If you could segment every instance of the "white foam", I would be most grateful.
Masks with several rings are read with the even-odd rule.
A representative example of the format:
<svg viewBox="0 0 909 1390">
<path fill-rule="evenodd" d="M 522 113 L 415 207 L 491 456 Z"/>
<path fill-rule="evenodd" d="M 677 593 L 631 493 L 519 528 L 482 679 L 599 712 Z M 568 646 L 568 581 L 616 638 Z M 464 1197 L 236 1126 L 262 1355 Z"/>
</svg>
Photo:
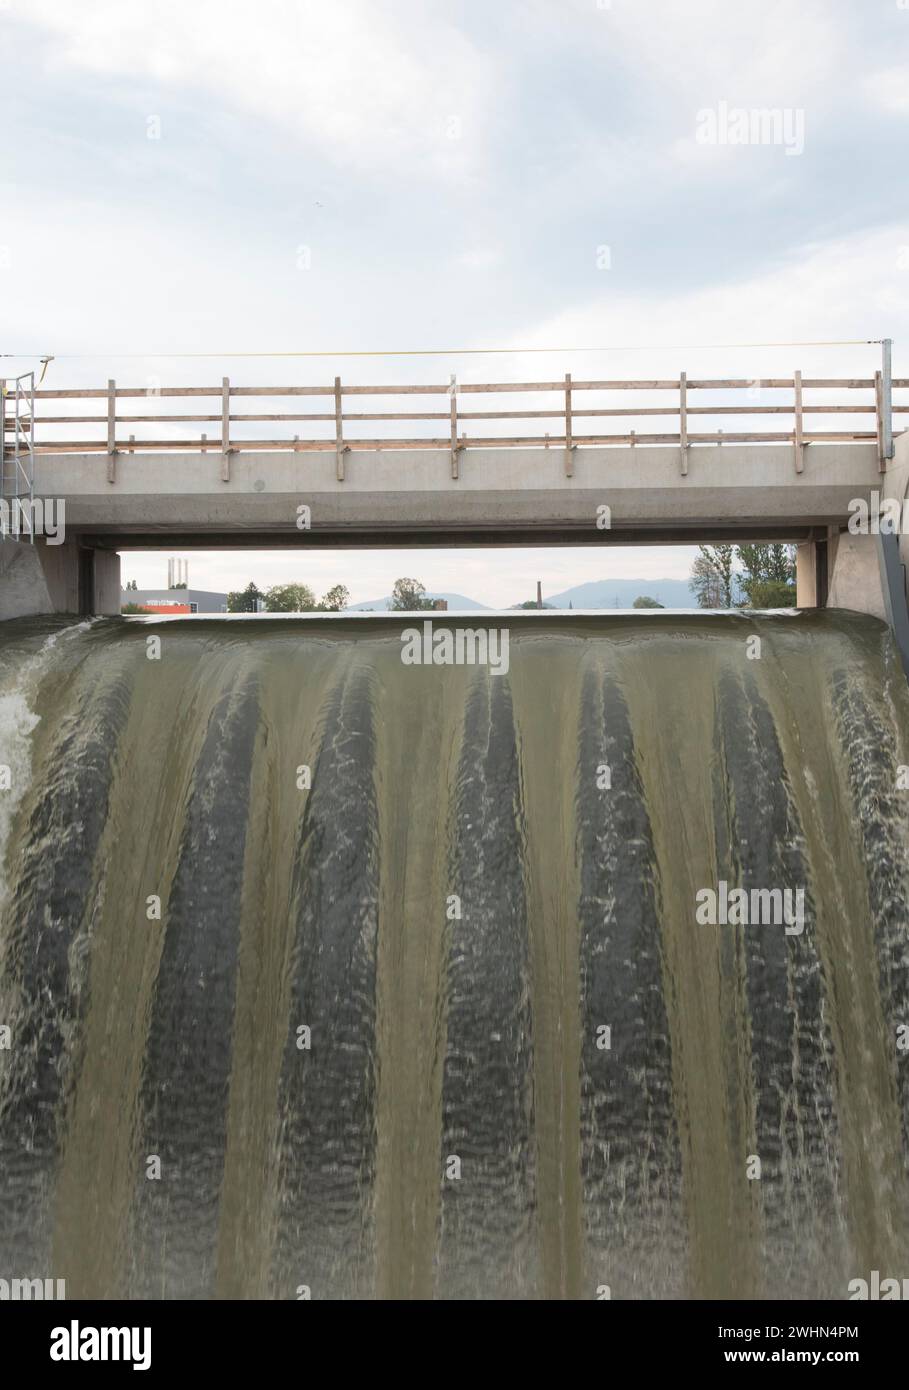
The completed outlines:
<svg viewBox="0 0 909 1390">
<path fill-rule="evenodd" d="M 7 766 L 10 771 L 10 789 L 0 789 L 0 909 L 4 904 L 10 890 L 5 875 L 7 850 L 17 811 L 32 779 L 32 748 L 34 731 L 40 722 L 40 717 L 33 708 L 40 682 L 53 651 L 61 638 L 68 638 L 87 629 L 91 622 L 82 622 L 49 635 L 36 653 L 17 668 L 9 685 L 0 691 L 0 767 Z"/>
</svg>

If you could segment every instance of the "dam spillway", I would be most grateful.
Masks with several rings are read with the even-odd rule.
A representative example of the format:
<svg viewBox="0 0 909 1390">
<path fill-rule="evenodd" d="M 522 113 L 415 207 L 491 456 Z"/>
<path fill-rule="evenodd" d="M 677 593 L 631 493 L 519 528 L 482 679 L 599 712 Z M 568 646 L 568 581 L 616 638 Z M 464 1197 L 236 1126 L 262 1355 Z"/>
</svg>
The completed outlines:
<svg viewBox="0 0 909 1390">
<path fill-rule="evenodd" d="M 909 788 L 909 691 L 884 624 L 842 611 L 783 614 L 482 615 L 510 635 L 507 667 L 405 665 L 401 633 L 419 619 L 28 620 L 0 625 L 0 967 L 0 1274 L 65 1278 L 68 1298 L 591 1298 L 846 1298 L 850 1279 L 909 1270 Z M 721 886 L 802 894 L 803 920 L 795 925 L 698 921 L 698 895 Z M 438 629 L 479 621 L 434 614 Z"/>
</svg>

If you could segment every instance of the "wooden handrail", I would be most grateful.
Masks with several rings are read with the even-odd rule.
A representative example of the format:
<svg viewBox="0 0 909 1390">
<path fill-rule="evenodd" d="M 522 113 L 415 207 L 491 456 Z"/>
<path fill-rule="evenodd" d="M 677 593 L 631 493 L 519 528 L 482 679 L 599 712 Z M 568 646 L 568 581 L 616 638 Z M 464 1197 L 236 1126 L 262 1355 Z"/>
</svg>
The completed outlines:
<svg viewBox="0 0 909 1390">
<path fill-rule="evenodd" d="M 877 377 L 801 377 L 797 371 L 791 377 L 745 378 L 690 378 L 634 380 L 576 380 L 569 374 L 559 381 L 468 383 L 397 385 L 344 385 L 339 378 L 326 385 L 236 386 L 224 378 L 220 385 L 147 388 L 109 383 L 106 387 L 57 389 L 48 386 L 35 391 L 35 453 L 108 453 L 110 482 L 116 482 L 120 451 L 217 451 L 219 434 L 222 478 L 229 483 L 231 456 L 241 451 L 335 452 L 338 482 L 345 479 L 345 459 L 351 450 L 445 449 L 450 457 L 452 480 L 459 478 L 458 455 L 464 448 L 562 447 L 567 475 L 572 476 L 574 450 L 588 446 L 631 445 L 674 445 L 680 449 L 680 470 L 687 474 L 691 446 L 700 444 L 791 443 L 797 471 L 803 470 L 808 445 L 826 442 L 881 442 L 884 431 L 882 394 Z M 445 423 L 446 436 L 362 439 L 348 437 L 344 426 L 369 422 Z M 679 420 L 677 433 L 578 433 L 581 421 L 668 417 Z M 786 416 L 793 422 L 789 430 L 691 431 L 697 417 L 743 417 Z M 562 421 L 560 433 L 468 436 L 463 429 L 473 421 Z M 301 422 L 325 426 L 325 438 L 243 439 L 231 427 Z M 559 393 L 551 408 L 505 409 L 463 409 L 463 397 Z M 211 399 L 210 413 L 120 413 L 119 402 L 160 399 L 193 401 Z M 583 404 L 584 392 L 674 392 L 678 398 L 673 404 Z M 410 397 L 449 397 L 431 409 L 372 410 L 343 408 L 361 398 Z M 756 389 L 791 393 L 788 400 L 757 403 L 752 399 L 728 404 L 694 404 L 694 392 L 752 392 Z M 326 406 L 310 411 L 234 411 L 238 399 L 322 399 Z M 126 426 L 220 425 L 220 431 L 192 438 L 136 438 Z M 874 427 L 868 430 L 806 430 L 809 416 L 873 415 Z M 804 403 L 805 391 L 870 392 L 873 402 Z M 103 412 L 44 414 L 45 402 L 104 401 Z M 97 439 L 63 440 L 51 436 L 63 426 L 96 427 Z M 893 380 L 892 389 L 909 389 L 909 377 Z M 909 404 L 893 406 L 893 414 L 909 415 Z"/>
</svg>

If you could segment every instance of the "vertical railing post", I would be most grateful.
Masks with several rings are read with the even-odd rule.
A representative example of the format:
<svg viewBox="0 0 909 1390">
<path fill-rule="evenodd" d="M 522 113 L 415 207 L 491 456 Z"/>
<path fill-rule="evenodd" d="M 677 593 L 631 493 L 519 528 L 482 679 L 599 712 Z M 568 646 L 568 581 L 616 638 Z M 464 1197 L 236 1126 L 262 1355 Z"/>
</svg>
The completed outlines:
<svg viewBox="0 0 909 1390">
<path fill-rule="evenodd" d="M 35 518 L 33 505 L 34 483 L 35 448 L 36 423 L 35 418 L 35 387 L 34 372 L 29 375 L 29 426 L 28 449 L 29 460 L 28 471 L 28 481 L 30 509 L 30 541 L 34 545 L 35 535 Z"/>
<path fill-rule="evenodd" d="M 345 467 L 344 456 L 346 448 L 343 437 L 342 392 L 340 377 L 336 376 L 334 383 L 335 415 L 336 431 L 336 476 L 338 481 L 343 481 L 345 477 Z"/>
<path fill-rule="evenodd" d="M 230 385 L 228 377 L 222 377 L 222 440 L 221 481 L 230 482 Z"/>
<path fill-rule="evenodd" d="M 875 402 L 876 436 L 880 472 L 885 472 L 887 459 L 886 450 L 886 435 L 883 374 L 879 369 L 875 374 Z"/>
<path fill-rule="evenodd" d="M 804 466 L 803 413 L 801 371 L 795 371 L 794 376 L 794 439 L 795 469 L 797 473 L 802 473 Z"/>
<path fill-rule="evenodd" d="M 451 373 L 449 391 L 450 401 L 451 475 L 452 479 L 458 480 L 459 475 L 459 447 L 457 435 L 458 422 L 457 417 L 457 383 L 455 375 Z"/>
<path fill-rule="evenodd" d="M 888 338 L 882 341 L 882 375 L 881 408 L 883 432 L 882 441 L 884 460 L 894 458 L 894 447 L 892 413 L 892 340 Z"/>
<path fill-rule="evenodd" d="M 679 384 L 680 394 L 680 439 L 681 461 L 681 474 L 685 477 L 688 473 L 688 449 L 687 402 L 687 373 L 681 371 Z"/>
<path fill-rule="evenodd" d="M 108 383 L 107 406 L 107 445 L 108 465 L 107 474 L 109 483 L 116 483 L 116 389 L 115 380 L 109 378 Z"/>
<path fill-rule="evenodd" d="M 566 373 L 565 378 L 565 474 L 568 478 L 573 476 L 573 451 L 572 428 L 571 381 L 571 373 Z"/>
</svg>

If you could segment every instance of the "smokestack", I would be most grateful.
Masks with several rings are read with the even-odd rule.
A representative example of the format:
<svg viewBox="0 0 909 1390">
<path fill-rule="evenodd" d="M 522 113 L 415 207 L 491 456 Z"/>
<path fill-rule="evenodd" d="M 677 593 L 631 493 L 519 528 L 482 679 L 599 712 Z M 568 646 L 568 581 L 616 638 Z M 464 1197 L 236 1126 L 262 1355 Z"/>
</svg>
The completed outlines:
<svg viewBox="0 0 909 1390">
<path fill-rule="evenodd" d="M 538 609 L 543 609 L 541 581 L 537 580 L 537 601 L 536 605 Z"/>
<path fill-rule="evenodd" d="M 168 562 L 168 578 L 167 585 L 168 589 L 173 589 L 182 584 L 188 588 L 188 559 L 170 558 Z"/>
</svg>

